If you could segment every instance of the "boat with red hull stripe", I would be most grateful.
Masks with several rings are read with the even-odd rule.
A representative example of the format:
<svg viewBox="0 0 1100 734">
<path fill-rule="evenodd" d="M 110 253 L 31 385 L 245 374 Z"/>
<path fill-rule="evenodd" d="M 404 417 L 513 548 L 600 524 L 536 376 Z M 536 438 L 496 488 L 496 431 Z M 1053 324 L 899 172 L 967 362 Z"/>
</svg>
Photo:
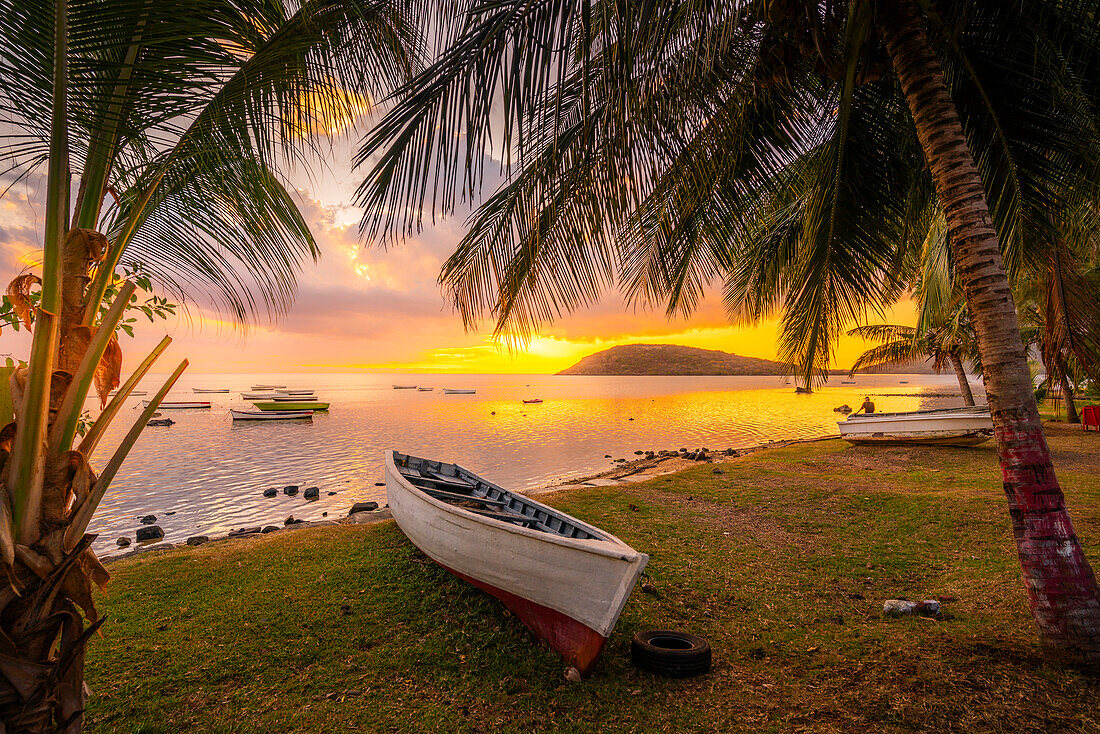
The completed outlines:
<svg viewBox="0 0 1100 734">
<path fill-rule="evenodd" d="M 492 483 L 459 466 L 390 451 L 386 455 L 387 498 L 395 520 L 412 543 L 446 570 L 500 600 L 527 626 L 583 675 L 590 673 L 649 558 L 612 535 L 560 511 Z"/>
</svg>

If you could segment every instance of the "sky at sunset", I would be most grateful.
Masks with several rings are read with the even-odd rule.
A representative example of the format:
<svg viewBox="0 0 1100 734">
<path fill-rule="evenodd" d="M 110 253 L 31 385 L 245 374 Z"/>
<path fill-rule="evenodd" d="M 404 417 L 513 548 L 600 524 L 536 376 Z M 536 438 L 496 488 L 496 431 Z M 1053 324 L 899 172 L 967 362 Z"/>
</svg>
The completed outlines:
<svg viewBox="0 0 1100 734">
<path fill-rule="evenodd" d="M 359 211 L 350 202 L 360 177 L 346 164 L 332 163 L 326 171 L 292 176 L 301 209 L 323 253 L 319 263 L 307 265 L 300 278 L 296 303 L 283 319 L 245 334 L 194 306 L 186 317 L 164 322 L 139 324 L 137 338 L 121 340 L 128 365 L 138 361 L 166 332 L 173 336 L 172 355 L 190 358 L 193 372 L 260 372 L 397 371 L 547 373 L 565 368 L 586 354 L 621 343 L 673 343 L 766 358 L 775 358 L 775 325 L 772 321 L 751 329 L 730 327 L 717 294 L 705 300 L 692 318 L 668 320 L 663 312 L 628 309 L 616 293 L 609 293 L 597 306 L 560 319 L 530 341 L 525 350 L 511 350 L 492 341 L 490 323 L 478 332 L 467 333 L 436 282 L 440 266 L 463 234 L 462 216 L 436 224 L 402 246 L 388 251 L 364 247 L 358 232 Z M 45 192 L 32 182 L 16 184 L 0 201 L 0 274 L 5 284 L 39 256 Z M 0 353 L 25 358 L 30 343 L 25 334 L 6 331 L 0 337 Z M 866 346 L 862 341 L 846 339 L 837 350 L 837 366 L 847 366 Z M 896 322 L 912 322 L 912 309 L 904 302 L 886 317 Z M 351 154 L 346 139 L 334 141 L 333 161 L 349 161 Z"/>
</svg>

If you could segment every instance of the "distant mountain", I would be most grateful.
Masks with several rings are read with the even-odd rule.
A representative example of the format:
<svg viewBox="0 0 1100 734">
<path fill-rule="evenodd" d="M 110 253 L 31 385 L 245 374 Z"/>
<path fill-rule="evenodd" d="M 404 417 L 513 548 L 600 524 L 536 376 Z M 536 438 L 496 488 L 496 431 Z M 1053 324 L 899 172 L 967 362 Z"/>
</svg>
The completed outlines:
<svg viewBox="0 0 1100 734">
<path fill-rule="evenodd" d="M 577 363 L 556 374 L 563 375 L 736 375 L 784 375 L 789 373 L 787 366 L 775 361 L 738 355 L 721 351 L 667 344 L 629 344 L 614 347 L 586 356 Z M 865 370 L 860 373 L 899 374 L 932 374 L 931 362 L 915 362 L 905 366 Z M 847 370 L 831 370 L 832 375 L 847 375 Z"/>
<path fill-rule="evenodd" d="M 560 375 L 785 375 L 788 371 L 785 365 L 774 361 L 737 355 L 716 350 L 709 350 L 678 345 L 660 344 L 629 344 L 614 347 L 586 356 L 576 364 L 558 373 Z"/>
</svg>

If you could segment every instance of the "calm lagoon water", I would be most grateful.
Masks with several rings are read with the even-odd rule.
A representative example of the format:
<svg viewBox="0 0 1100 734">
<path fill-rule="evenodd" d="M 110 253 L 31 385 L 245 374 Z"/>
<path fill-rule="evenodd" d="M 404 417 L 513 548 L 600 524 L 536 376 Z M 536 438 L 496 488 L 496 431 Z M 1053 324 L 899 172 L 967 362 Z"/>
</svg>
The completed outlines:
<svg viewBox="0 0 1100 734">
<path fill-rule="evenodd" d="M 212 409 L 163 411 L 176 425 L 146 429 L 106 495 L 89 531 L 101 534 L 96 549 L 103 555 L 117 554 L 116 537 L 133 537 L 141 516 L 154 513 L 169 543 L 246 526 L 281 524 L 288 515 L 307 520 L 345 516 L 352 502 L 373 499 L 385 503 L 382 470 L 383 450 L 390 449 L 457 462 L 504 486 L 521 490 L 610 468 L 612 458 L 634 458 L 633 451 L 707 447 L 714 450 L 837 433 L 835 407 L 844 403 L 857 408 L 865 394 L 873 396 L 879 410 L 898 411 L 961 405 L 961 399 L 929 396 L 958 391 L 954 376 L 898 375 L 856 376 L 854 385 L 842 385 L 838 377 L 811 395 L 794 395 L 793 386 L 776 377 L 595 377 L 532 375 L 288 374 L 194 375 L 183 376 L 167 400 L 210 400 Z M 232 422 L 229 408 L 252 408 L 240 395 L 254 384 L 282 384 L 292 388 L 311 388 L 332 407 L 307 422 Z M 92 460 L 98 468 L 105 463 L 138 411 L 123 411 Z M 283 485 L 319 486 L 320 501 L 282 495 Z M 230 394 L 194 395 L 191 388 L 230 388 Z M 415 384 L 436 388 L 430 392 L 391 389 L 393 384 Z M 443 395 L 442 387 L 477 389 L 477 395 Z M 281 489 L 276 499 L 261 496 L 269 486 Z M 157 375 L 138 388 L 154 391 Z M 539 397 L 545 403 L 525 406 L 521 400 Z"/>
</svg>

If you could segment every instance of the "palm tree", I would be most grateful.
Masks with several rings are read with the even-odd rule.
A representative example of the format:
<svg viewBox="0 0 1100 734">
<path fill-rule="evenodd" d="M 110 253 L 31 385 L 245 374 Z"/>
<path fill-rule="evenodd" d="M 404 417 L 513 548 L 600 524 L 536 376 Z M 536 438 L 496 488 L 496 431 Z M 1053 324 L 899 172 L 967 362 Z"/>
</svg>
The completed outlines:
<svg viewBox="0 0 1100 734">
<path fill-rule="evenodd" d="M 972 334 L 960 333 L 945 327 L 939 330 L 931 329 L 922 331 L 910 326 L 890 324 L 862 325 L 849 331 L 849 335 L 881 342 L 878 346 L 871 348 L 860 355 L 853 364 L 850 375 L 859 370 L 888 365 L 900 365 L 928 357 L 933 360 L 933 367 L 938 371 L 950 365 L 956 375 L 965 404 L 972 407 L 975 403 L 963 363 L 967 348 L 967 341 L 972 338 Z"/>
<path fill-rule="evenodd" d="M 726 304 L 740 320 L 781 314 L 781 357 L 797 360 L 804 380 L 820 375 L 846 325 L 902 294 L 928 227 L 940 220 L 976 334 L 1022 573 L 1041 642 L 1051 658 L 1100 666 L 1100 591 L 1068 516 L 1039 419 L 1008 276 L 1041 253 L 1052 204 L 1068 212 L 1097 197 L 1100 142 L 1096 117 L 1100 44 L 1093 4 L 1053 0 L 825 0 L 551 2 L 467 0 L 446 5 L 430 28 L 443 41 L 440 54 L 364 141 L 359 162 L 373 164 L 361 188 L 364 233 L 384 242 L 418 230 L 426 215 L 452 213 L 462 197 L 481 193 L 488 150 L 504 159 L 504 183 L 474 211 L 468 231 L 441 276 L 468 325 L 490 315 L 499 330 L 524 335 L 561 313 L 588 304 L 615 284 L 642 303 L 665 302 L 670 311 L 690 311 L 714 277 L 724 278 Z"/>
<path fill-rule="evenodd" d="M 265 0 L 0 0 L 0 110 L 6 118 L 1 130 L 8 177 L 36 176 L 45 165 L 47 185 L 42 270 L 16 278 L 7 295 L 33 333 L 29 364 L 16 369 L 10 385 L 17 419 L 0 429 L 0 566 L 9 582 L 0 593 L 0 730 L 7 732 L 79 731 L 85 702 L 84 645 L 99 626 L 90 587 L 109 577 L 91 549 L 87 527 L 111 481 L 149 418 L 187 365 L 186 359 L 174 370 L 98 475 L 89 460 L 123 402 L 171 341 L 166 336 L 106 404 L 107 393 L 120 382 L 121 352 L 114 334 L 136 286 L 116 276 L 118 265 L 139 260 L 162 287 L 188 300 L 203 299 L 243 324 L 263 312 L 274 315 L 289 304 L 300 265 L 318 250 L 279 172 L 289 163 L 305 163 L 322 142 L 313 134 L 355 120 L 367 100 L 405 79 L 420 48 L 405 6 L 383 0 L 310 0 L 295 7 Z M 106 406 L 78 444 L 75 437 L 82 406 L 93 384 Z M 79 172 L 78 195 L 70 206 L 70 168 Z"/>
</svg>

